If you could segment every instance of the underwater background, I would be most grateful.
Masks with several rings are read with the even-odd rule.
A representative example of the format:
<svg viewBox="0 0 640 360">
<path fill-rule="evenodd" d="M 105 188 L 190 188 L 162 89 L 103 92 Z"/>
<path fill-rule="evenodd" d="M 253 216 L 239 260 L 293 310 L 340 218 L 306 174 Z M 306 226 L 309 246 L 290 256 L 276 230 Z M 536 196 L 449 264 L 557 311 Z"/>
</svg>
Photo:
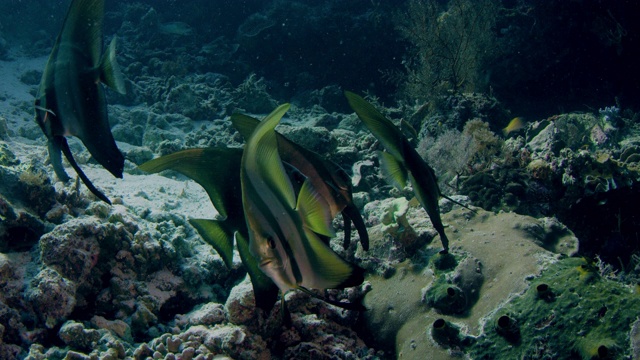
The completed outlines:
<svg viewBox="0 0 640 360">
<path fill-rule="evenodd" d="M 94 160 L 79 140 L 69 137 L 69 144 L 84 172 L 114 203 L 107 206 L 77 181 L 59 182 L 48 159 L 47 140 L 34 118 L 34 101 L 45 66 L 71 1 L 2 0 L 0 12 L 0 359 L 271 359 L 451 359 L 640 359 L 640 123 L 640 90 L 638 8 L 633 1 L 418 0 L 234 1 L 105 1 L 104 45 L 117 36 L 117 58 L 125 78 L 126 96 L 107 89 L 108 113 L 113 135 L 126 160 L 123 180 L 114 178 Z M 368 311 L 344 310 L 295 290 L 285 295 L 292 323 L 283 327 L 277 305 L 271 315 L 256 310 L 251 284 L 237 253 L 230 268 L 188 221 L 192 218 L 215 218 L 217 213 L 201 186 L 175 171 L 149 175 L 137 168 L 146 161 L 184 149 L 208 147 L 240 147 L 245 143 L 228 118 L 238 112 L 262 118 L 284 102 L 293 104 L 277 129 L 284 137 L 339 164 L 351 176 L 355 202 L 365 221 L 371 242 L 368 252 L 356 240 L 342 248 L 342 221 L 334 221 L 338 235 L 331 240 L 333 251 L 367 271 L 362 286 L 322 292 L 326 298 L 363 302 Z M 443 199 L 439 206 L 450 242 L 450 257 L 440 257 L 441 239 L 409 187 L 398 191 L 381 176 L 377 152 L 383 147 L 360 121 L 344 97 L 345 89 L 362 95 L 394 123 L 403 125 L 410 142 L 435 171 L 442 192 L 475 212 Z"/>
</svg>

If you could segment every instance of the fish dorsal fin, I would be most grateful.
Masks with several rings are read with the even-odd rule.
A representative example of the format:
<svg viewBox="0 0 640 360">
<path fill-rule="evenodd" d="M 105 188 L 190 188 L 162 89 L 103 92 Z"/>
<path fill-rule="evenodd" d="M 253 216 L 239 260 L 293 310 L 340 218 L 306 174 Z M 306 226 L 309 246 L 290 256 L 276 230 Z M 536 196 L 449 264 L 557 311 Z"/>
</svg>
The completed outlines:
<svg viewBox="0 0 640 360">
<path fill-rule="evenodd" d="M 179 172 L 195 181 L 203 187 L 209 196 L 212 203 L 222 218 L 226 219 L 229 215 L 242 214 L 240 194 L 240 163 L 243 151 L 239 148 L 198 148 L 184 150 L 157 158 L 146 162 L 138 167 L 140 170 L 150 173 L 155 173 L 170 169 Z"/>
<path fill-rule="evenodd" d="M 378 152 L 379 157 L 380 161 L 380 167 L 384 177 L 388 180 L 387 181 L 401 191 L 406 186 L 407 180 L 407 170 L 404 164 L 397 160 L 394 156 L 387 152 Z"/>
<path fill-rule="evenodd" d="M 125 94 L 126 90 L 123 75 L 116 60 L 116 39 L 114 36 L 109 46 L 103 55 L 100 62 L 100 80 L 106 85 L 121 94 Z"/>
<path fill-rule="evenodd" d="M 361 277 L 362 275 L 356 268 L 341 258 L 310 229 L 305 228 L 306 241 L 304 243 L 307 251 L 309 263 L 305 268 L 309 273 L 303 273 L 303 281 L 301 286 L 320 289 L 339 288 L 344 287 L 344 284 L 355 286 L 350 284 L 356 283 L 358 279 L 352 280 L 354 277 Z"/>
<path fill-rule="evenodd" d="M 60 41 L 72 43 L 76 46 L 80 47 L 82 53 L 90 54 L 93 66 L 98 66 L 103 45 L 102 40 L 102 33 L 104 17 L 104 0 L 76 0 L 71 3 L 61 32 L 59 38 Z"/>
<path fill-rule="evenodd" d="M 261 176 L 269 187 L 277 192 L 292 210 L 295 206 L 295 194 L 279 155 L 278 150 L 275 128 L 290 106 L 289 104 L 282 104 L 262 120 L 253 132 L 247 143 L 244 153 L 246 159 L 245 163 L 248 170 L 255 171 Z"/>
<path fill-rule="evenodd" d="M 404 138 L 400 130 L 388 119 L 373 106 L 360 96 L 345 90 L 345 96 L 347 97 L 349 104 L 366 126 L 381 143 L 387 151 L 397 158 L 403 158 L 403 149 L 402 149 Z"/>
<path fill-rule="evenodd" d="M 304 182 L 298 195 L 297 204 L 296 208 L 300 213 L 306 227 L 319 234 L 331 237 L 335 237 L 335 231 L 332 226 L 332 219 L 328 204 L 313 187 L 308 178 Z"/>
<path fill-rule="evenodd" d="M 233 113 L 231 117 L 232 124 L 234 127 L 241 135 L 245 140 L 249 138 L 257 126 L 260 122 L 259 120 L 247 115 L 238 113 Z"/>
<path fill-rule="evenodd" d="M 203 239 L 216 250 L 223 260 L 226 265 L 230 270 L 233 266 L 233 229 L 230 229 L 227 222 L 208 219 L 189 219 L 189 223 L 195 228 Z"/>
</svg>

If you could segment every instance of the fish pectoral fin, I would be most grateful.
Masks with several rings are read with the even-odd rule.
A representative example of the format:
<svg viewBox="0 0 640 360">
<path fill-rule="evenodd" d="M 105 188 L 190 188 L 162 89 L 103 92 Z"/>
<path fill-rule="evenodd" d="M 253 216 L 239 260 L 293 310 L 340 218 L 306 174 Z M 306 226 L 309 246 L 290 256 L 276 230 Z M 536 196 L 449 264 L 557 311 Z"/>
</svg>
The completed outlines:
<svg viewBox="0 0 640 360">
<path fill-rule="evenodd" d="M 404 164 L 396 159 L 393 155 L 387 152 L 377 152 L 380 160 L 380 168 L 384 176 L 388 183 L 395 187 L 399 190 L 402 190 L 406 186 L 408 174 L 407 175 L 407 170 Z"/>
<path fill-rule="evenodd" d="M 303 282 L 310 287 L 321 289 L 350 287 L 359 285 L 364 281 L 363 270 L 355 265 L 350 264 L 341 258 L 313 232 L 309 229 L 305 229 L 307 242 L 305 242 L 309 261 L 309 274 L 303 274 Z"/>
<path fill-rule="evenodd" d="M 58 179 L 63 182 L 66 182 L 70 180 L 70 178 L 64 169 L 62 164 L 61 141 L 67 141 L 63 138 L 59 137 L 54 137 L 48 141 L 48 149 L 50 161 L 53 167 L 55 173 Z"/>
<path fill-rule="evenodd" d="M 233 229 L 230 229 L 226 222 L 207 219 L 189 219 L 189 223 L 195 228 L 203 239 L 216 250 L 223 260 L 226 266 L 230 269 L 233 267 Z"/>
<path fill-rule="evenodd" d="M 100 67 L 100 80 L 106 85 L 121 94 L 126 94 L 126 89 L 124 81 L 124 77 L 116 60 L 116 38 L 114 37 L 101 59 L 99 69 Z"/>
<path fill-rule="evenodd" d="M 318 234 L 333 237 L 336 235 L 332 225 L 332 219 L 329 206 L 322 196 L 318 193 L 312 185 L 309 179 L 305 179 L 298 195 L 296 210 L 300 213 L 306 227 Z"/>
<path fill-rule="evenodd" d="M 448 200 L 449 201 L 453 202 L 453 203 L 465 208 L 468 210 L 472 211 L 472 212 L 477 214 L 477 211 L 473 209 L 472 209 L 465 205 L 453 199 L 448 196 L 441 194 L 440 196 Z"/>
</svg>

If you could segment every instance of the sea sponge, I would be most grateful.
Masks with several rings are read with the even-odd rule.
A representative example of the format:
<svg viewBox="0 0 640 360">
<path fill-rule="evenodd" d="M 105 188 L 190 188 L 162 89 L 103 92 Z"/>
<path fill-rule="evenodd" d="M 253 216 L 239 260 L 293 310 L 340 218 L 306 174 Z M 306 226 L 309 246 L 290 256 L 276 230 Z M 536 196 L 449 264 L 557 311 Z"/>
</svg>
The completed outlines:
<svg viewBox="0 0 640 360">
<path fill-rule="evenodd" d="M 512 299 L 496 314 L 486 319 L 483 328 L 483 335 L 478 338 L 478 344 L 472 348 L 469 354 L 474 358 L 543 358 L 544 356 L 556 358 L 568 358 L 572 352 L 578 353 L 583 359 L 602 358 L 624 358 L 631 355 L 629 347 L 629 332 L 640 311 L 640 295 L 625 284 L 599 276 L 597 267 L 582 258 L 565 258 L 546 268 L 525 293 Z M 518 325 L 520 336 L 520 346 L 514 346 L 494 329 L 495 324 L 503 314 L 508 314 Z M 554 296 L 552 302 L 540 297 L 539 284 L 546 284 L 553 292 Z"/>
</svg>

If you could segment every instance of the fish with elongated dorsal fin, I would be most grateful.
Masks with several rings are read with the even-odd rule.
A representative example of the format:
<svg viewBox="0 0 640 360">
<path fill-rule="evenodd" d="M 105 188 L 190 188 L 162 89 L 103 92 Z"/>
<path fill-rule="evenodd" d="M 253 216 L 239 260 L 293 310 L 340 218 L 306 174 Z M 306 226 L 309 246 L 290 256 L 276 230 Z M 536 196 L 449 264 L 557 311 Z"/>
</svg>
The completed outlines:
<svg viewBox="0 0 640 360">
<path fill-rule="evenodd" d="M 105 94 L 101 82 L 122 94 L 126 93 L 124 81 L 115 58 L 115 37 L 103 54 L 103 38 L 104 0 L 73 0 L 68 11 L 61 31 L 58 36 L 46 65 L 35 101 L 36 120 L 48 139 L 49 156 L 56 175 L 61 181 L 68 181 L 69 177 L 62 166 L 61 152 L 63 153 L 80 178 L 93 194 L 110 205 L 109 199 L 92 184 L 75 161 L 67 143 L 66 136 L 76 136 L 81 140 L 94 159 L 117 178 L 123 178 L 124 157 L 117 147 L 109 126 Z"/>
<path fill-rule="evenodd" d="M 329 160 L 324 159 L 318 154 L 294 143 L 277 132 L 276 133 L 279 154 L 282 160 L 292 166 L 309 179 L 316 190 L 328 203 L 333 218 L 341 212 L 344 219 L 344 248 L 349 247 L 352 221 L 359 235 L 361 244 L 364 250 L 369 250 L 369 239 L 365 224 L 358 209 L 353 202 L 352 191 L 352 181 L 346 172 L 338 165 Z M 232 114 L 231 120 L 235 128 L 242 134 L 245 139 L 249 138 L 259 123 L 258 119 L 242 114 Z"/>
<path fill-rule="evenodd" d="M 278 288 L 259 268 L 248 249 L 248 233 L 246 228 L 242 206 L 240 184 L 240 164 L 243 150 L 239 148 L 199 148 L 184 150 L 157 158 L 144 163 L 137 168 L 146 172 L 155 173 L 170 169 L 179 172 L 195 181 L 205 189 L 214 207 L 220 215 L 220 219 L 189 219 L 190 224 L 196 229 L 203 239 L 217 251 L 228 268 L 232 268 L 234 239 L 243 264 L 246 268 L 253 286 L 257 307 L 269 312 L 278 298 Z"/>
<path fill-rule="evenodd" d="M 259 268 L 255 260 L 248 250 L 248 232 L 246 227 L 242 205 L 240 183 L 240 166 L 243 150 L 239 148 L 198 148 L 183 150 L 148 161 L 138 167 L 142 171 L 153 173 L 171 169 L 179 172 L 195 181 L 205 189 L 214 207 L 221 216 L 217 219 L 189 219 L 190 224 L 196 229 L 203 239 L 217 251 L 229 269 L 233 267 L 233 251 L 234 241 L 252 283 L 257 307 L 269 312 L 277 300 L 278 289 L 272 281 Z"/>
<path fill-rule="evenodd" d="M 274 129 L 288 108 L 289 104 L 283 104 L 261 121 L 248 139 L 243 153 L 241 165 L 241 177 L 242 199 L 246 223 L 249 230 L 249 245 L 251 253 L 257 261 L 261 270 L 271 278 L 283 294 L 292 289 L 299 289 L 309 293 L 308 288 L 323 289 L 356 286 L 362 283 L 364 279 L 362 269 L 345 261 L 336 254 L 319 236 L 334 236 L 334 231 L 331 225 L 332 218 L 327 202 L 313 187 L 310 181 L 306 178 L 297 194 L 287 174 L 278 150 L 278 140 Z M 352 308 L 363 310 L 362 306 L 352 303 Z M 340 303 L 344 308 L 348 305 Z"/>
<path fill-rule="evenodd" d="M 440 236 L 443 247 L 442 254 L 448 253 L 449 244 L 440 215 L 438 201 L 441 196 L 459 205 L 466 207 L 441 193 L 434 170 L 428 164 L 417 152 L 398 128 L 372 105 L 361 97 L 349 91 L 344 91 L 350 105 L 365 125 L 382 144 L 387 152 L 379 152 L 379 156 L 381 169 L 388 182 L 400 189 L 405 188 L 408 177 L 411 183 L 416 197 L 429 216 L 434 227 Z"/>
</svg>

